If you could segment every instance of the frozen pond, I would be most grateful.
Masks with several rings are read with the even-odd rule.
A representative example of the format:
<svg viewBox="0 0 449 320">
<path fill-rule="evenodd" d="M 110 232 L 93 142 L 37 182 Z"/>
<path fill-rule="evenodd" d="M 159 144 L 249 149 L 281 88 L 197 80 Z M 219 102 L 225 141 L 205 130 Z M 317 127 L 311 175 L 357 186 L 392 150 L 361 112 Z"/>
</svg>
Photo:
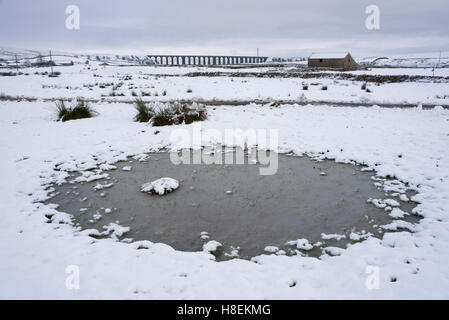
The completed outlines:
<svg viewBox="0 0 449 320">
<path fill-rule="evenodd" d="M 263 176 L 259 174 L 259 164 L 226 165 L 173 165 L 168 152 L 150 154 L 148 159 L 141 161 L 133 159 L 116 164 L 118 169 L 107 171 L 109 177 L 97 181 L 78 183 L 73 181 L 80 173 L 72 174 L 70 183 L 55 187 L 56 195 L 47 202 L 59 204 L 59 210 L 73 215 L 76 223 L 82 228 L 103 230 L 103 226 L 114 222 L 131 229 L 119 239 L 146 240 L 167 244 L 180 251 L 201 251 L 204 244 L 211 240 L 216 240 L 224 246 L 214 253 L 219 261 L 231 257 L 250 258 L 263 253 L 267 246 L 273 252 L 277 246 L 280 250 L 278 254 L 305 254 L 316 256 L 322 255 L 322 248 L 328 246 L 344 247 L 349 243 L 361 240 L 369 233 L 380 238 L 384 231 L 380 226 L 393 222 L 388 211 L 367 202 L 368 198 L 381 199 L 395 199 L 403 212 L 410 212 L 415 204 L 390 195 L 374 186 L 373 173 L 360 171 L 364 167 L 328 161 L 317 162 L 305 156 L 301 157 L 279 154 L 277 175 Z M 140 191 L 142 184 L 163 177 L 170 177 L 180 181 L 179 190 L 164 196 L 150 195 Z M 309 250 L 298 249 L 296 245 L 287 242 L 299 239 L 306 239 L 315 246 Z M 322 235 L 337 234 L 347 236 L 339 240 Z M 113 186 L 100 190 L 94 190 L 99 183 Z M 410 214 L 406 221 L 417 222 L 418 218 Z M 350 237 L 350 233 L 361 235 L 360 239 Z"/>
</svg>

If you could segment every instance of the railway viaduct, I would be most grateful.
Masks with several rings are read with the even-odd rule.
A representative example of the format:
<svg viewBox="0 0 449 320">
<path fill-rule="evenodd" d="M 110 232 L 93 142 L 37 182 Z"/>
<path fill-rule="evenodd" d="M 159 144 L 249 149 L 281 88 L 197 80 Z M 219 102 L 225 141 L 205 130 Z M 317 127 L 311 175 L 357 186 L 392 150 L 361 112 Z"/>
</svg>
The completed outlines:
<svg viewBox="0 0 449 320">
<path fill-rule="evenodd" d="M 250 64 L 254 64 L 263 63 L 267 61 L 268 57 L 245 56 L 213 56 L 191 55 L 147 55 L 147 57 L 154 61 L 155 64 L 160 65 L 229 65 Z"/>
</svg>

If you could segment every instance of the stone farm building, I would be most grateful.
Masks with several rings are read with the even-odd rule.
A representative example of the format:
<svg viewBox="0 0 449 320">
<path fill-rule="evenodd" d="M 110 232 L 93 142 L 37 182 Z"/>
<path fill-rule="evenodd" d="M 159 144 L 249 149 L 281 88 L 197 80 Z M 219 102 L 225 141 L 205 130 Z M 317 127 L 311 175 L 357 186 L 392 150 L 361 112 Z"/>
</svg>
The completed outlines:
<svg viewBox="0 0 449 320">
<path fill-rule="evenodd" d="M 350 53 L 313 53 L 308 60 L 308 68 L 325 68 L 338 69 L 346 71 L 353 70 L 358 70 L 358 65 L 352 57 Z"/>
</svg>

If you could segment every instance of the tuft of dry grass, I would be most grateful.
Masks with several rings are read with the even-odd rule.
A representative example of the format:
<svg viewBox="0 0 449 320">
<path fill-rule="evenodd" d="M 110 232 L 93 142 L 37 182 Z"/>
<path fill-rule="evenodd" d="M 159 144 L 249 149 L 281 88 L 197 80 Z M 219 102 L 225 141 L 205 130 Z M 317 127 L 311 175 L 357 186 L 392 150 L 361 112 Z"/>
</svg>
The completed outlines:
<svg viewBox="0 0 449 320">
<path fill-rule="evenodd" d="M 153 126 L 157 127 L 162 126 L 185 124 L 190 124 L 197 121 L 203 121 L 207 119 L 207 112 L 205 107 L 196 103 L 189 105 L 178 102 L 162 104 L 163 103 L 154 103 L 149 106 L 140 99 L 136 99 L 135 104 L 137 112 L 135 117 L 135 121 L 142 122 L 147 122 L 151 121 Z"/>
<path fill-rule="evenodd" d="M 17 76 L 17 73 L 9 72 L 0 72 L 0 76 Z"/>
<path fill-rule="evenodd" d="M 89 103 L 82 98 L 77 98 L 75 104 L 71 106 L 66 106 L 65 101 L 61 99 L 54 104 L 56 104 L 56 108 L 58 121 L 66 122 L 67 121 L 88 118 L 90 118 L 96 115 L 97 113 L 89 104 Z"/>
<path fill-rule="evenodd" d="M 137 113 L 134 119 L 137 122 L 148 122 L 152 119 L 154 115 L 154 111 L 152 107 L 147 106 L 145 102 L 141 99 L 136 97 L 135 102 L 135 108 L 137 112 Z"/>
<path fill-rule="evenodd" d="M 59 77 L 61 74 L 61 72 L 55 72 L 48 74 L 48 77 L 53 77 L 51 78 Z"/>
</svg>

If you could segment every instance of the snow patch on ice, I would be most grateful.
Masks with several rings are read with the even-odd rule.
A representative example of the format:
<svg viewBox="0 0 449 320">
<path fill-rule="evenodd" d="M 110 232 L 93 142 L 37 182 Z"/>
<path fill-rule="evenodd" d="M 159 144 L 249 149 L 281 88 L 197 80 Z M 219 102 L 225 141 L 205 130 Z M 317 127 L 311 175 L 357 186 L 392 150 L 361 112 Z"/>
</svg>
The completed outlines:
<svg viewBox="0 0 449 320">
<path fill-rule="evenodd" d="M 160 195 L 164 195 L 168 193 L 172 192 L 179 188 L 179 181 L 172 178 L 166 177 L 153 181 L 142 185 L 141 191 L 143 192 Z"/>
<path fill-rule="evenodd" d="M 279 248 L 275 246 L 266 246 L 264 249 L 265 252 L 271 253 L 275 253 L 280 250 L 279 249 Z"/>
<path fill-rule="evenodd" d="M 95 187 L 94 185 L 94 190 L 98 191 L 101 190 L 110 188 L 115 184 L 113 183 L 102 184 L 98 183 Z"/>
<path fill-rule="evenodd" d="M 130 227 L 125 227 L 121 226 L 117 223 L 110 223 L 102 228 L 106 230 L 101 234 L 110 235 L 110 237 L 116 240 L 124 234 L 130 231 Z"/>
<path fill-rule="evenodd" d="M 222 244 L 220 242 L 213 240 L 210 241 L 203 245 L 203 251 L 205 252 L 212 253 L 217 251 L 218 249 L 218 248 L 222 247 Z"/>
<path fill-rule="evenodd" d="M 322 239 L 325 240 L 335 240 L 339 241 L 340 240 L 346 238 L 346 235 L 334 234 L 328 234 L 322 233 L 321 236 Z"/>
<path fill-rule="evenodd" d="M 408 213 L 398 208 L 393 208 L 391 212 L 389 214 L 391 217 L 396 219 L 405 217 L 405 216 L 409 215 Z"/>
<path fill-rule="evenodd" d="M 303 250 L 308 251 L 313 249 L 313 245 L 309 243 L 310 242 L 306 239 L 296 239 L 298 240 L 288 241 L 286 244 L 290 246 L 295 246 L 299 249 Z"/>
<path fill-rule="evenodd" d="M 74 179 L 73 181 L 77 183 L 82 182 L 91 182 L 97 180 L 103 179 L 108 177 L 108 174 L 106 173 L 95 173 L 91 171 L 85 171 L 81 173 L 83 174 L 82 175 Z"/>
</svg>

